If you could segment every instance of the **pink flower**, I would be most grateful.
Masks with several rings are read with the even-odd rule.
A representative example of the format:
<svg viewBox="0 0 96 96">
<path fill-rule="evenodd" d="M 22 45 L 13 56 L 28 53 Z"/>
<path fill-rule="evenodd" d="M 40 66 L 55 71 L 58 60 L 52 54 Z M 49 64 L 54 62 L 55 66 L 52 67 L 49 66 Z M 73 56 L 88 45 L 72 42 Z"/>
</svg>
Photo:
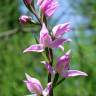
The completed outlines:
<svg viewBox="0 0 96 96">
<path fill-rule="evenodd" d="M 48 63 L 44 61 L 42 62 L 45 66 L 45 67 L 48 71 L 50 73 L 53 75 L 57 73 L 61 75 L 61 76 L 65 78 L 77 76 L 86 76 L 88 75 L 84 72 L 76 70 L 70 70 L 70 65 L 69 67 L 70 59 L 70 55 L 71 51 L 69 49 L 69 51 L 65 53 L 66 54 L 58 58 L 57 63 L 55 67 L 55 69 L 53 69 L 50 65 L 49 63 L 48 65 Z"/>
<path fill-rule="evenodd" d="M 32 45 L 28 47 L 28 48 L 23 51 L 25 52 L 29 52 L 33 51 L 36 52 L 40 52 L 45 51 L 43 50 L 47 47 L 52 48 L 56 48 L 61 47 L 59 46 L 63 44 L 63 43 L 68 41 L 68 39 L 56 38 L 58 39 L 52 40 L 52 39 L 48 32 L 47 28 L 46 27 L 44 23 L 40 32 L 39 44 Z"/>
<path fill-rule="evenodd" d="M 24 0 L 22 1 L 26 4 L 24 5 L 30 5 L 32 1 L 33 0 Z"/>
<path fill-rule="evenodd" d="M 38 0 L 37 4 L 39 5 L 42 11 L 45 15 L 49 17 L 53 15 L 53 14 L 56 10 L 58 6 L 59 6 L 57 1 L 55 0 Z"/>
<path fill-rule="evenodd" d="M 19 20 L 21 24 L 26 24 L 31 21 L 31 17 L 30 17 L 23 15 L 21 16 L 20 16 Z"/>
<path fill-rule="evenodd" d="M 43 91 L 43 88 L 40 82 L 40 81 L 35 78 L 32 77 L 27 74 L 25 74 L 27 79 L 28 80 L 24 80 L 25 83 L 29 91 L 32 93 L 39 95 L 47 96 L 48 95 L 51 88 L 51 82 L 47 84 L 47 86 Z"/>
</svg>

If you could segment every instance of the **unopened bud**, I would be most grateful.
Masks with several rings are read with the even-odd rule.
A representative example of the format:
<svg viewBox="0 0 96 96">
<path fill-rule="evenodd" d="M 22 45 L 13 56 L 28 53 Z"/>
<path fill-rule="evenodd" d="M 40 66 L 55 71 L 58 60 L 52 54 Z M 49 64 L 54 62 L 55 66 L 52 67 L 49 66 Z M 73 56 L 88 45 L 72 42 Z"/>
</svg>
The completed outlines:
<svg viewBox="0 0 96 96">
<path fill-rule="evenodd" d="M 19 20 L 21 24 L 26 24 L 30 22 L 31 21 L 31 17 L 30 17 L 23 15 L 24 16 L 20 16 Z"/>
<path fill-rule="evenodd" d="M 22 1 L 26 4 L 24 5 L 30 5 L 32 1 L 33 0 L 24 0 Z"/>
</svg>

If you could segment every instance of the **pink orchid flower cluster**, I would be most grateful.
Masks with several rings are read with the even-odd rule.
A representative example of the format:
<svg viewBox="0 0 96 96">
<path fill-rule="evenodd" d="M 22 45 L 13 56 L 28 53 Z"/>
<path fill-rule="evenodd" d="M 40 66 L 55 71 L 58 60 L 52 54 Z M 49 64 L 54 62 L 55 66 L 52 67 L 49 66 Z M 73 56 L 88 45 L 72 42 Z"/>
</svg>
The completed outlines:
<svg viewBox="0 0 96 96">
<path fill-rule="evenodd" d="M 56 0 L 37 0 L 37 5 L 39 6 L 41 14 L 39 17 L 39 14 L 36 12 L 34 0 L 23 0 L 26 6 L 36 17 L 38 21 L 37 23 L 41 26 L 41 29 L 37 41 L 39 42 L 36 44 L 34 44 L 30 46 L 24 50 L 24 54 L 26 52 L 45 52 L 47 59 L 46 61 L 42 61 L 41 63 L 43 63 L 45 68 L 47 69 L 48 73 L 48 82 L 47 87 L 43 89 L 43 88 L 39 80 L 35 78 L 30 76 L 26 73 L 26 79 L 28 80 L 24 80 L 25 83 L 32 96 L 32 94 L 35 94 L 37 96 L 53 96 L 53 89 L 61 83 L 67 78 L 77 76 L 86 76 L 88 75 L 84 72 L 77 70 L 73 70 L 70 68 L 71 50 L 69 50 L 66 52 L 64 52 L 64 46 L 63 48 L 64 43 L 69 42 L 72 40 L 69 38 L 64 38 L 64 36 L 63 35 L 68 32 L 70 32 L 70 28 L 69 23 L 59 24 L 53 27 L 50 33 L 49 29 L 48 31 L 47 22 L 47 18 L 52 16 L 55 11 L 56 11 L 59 4 Z M 31 17 L 23 15 L 22 17 L 21 15 L 19 19 L 21 24 L 25 24 L 32 23 L 32 24 L 34 23 Z M 57 49 L 55 48 L 60 48 L 62 52 L 64 55 L 57 58 L 56 63 L 53 67 L 54 60 L 53 62 L 54 55 L 52 54 L 55 54 L 53 50 Z M 44 18 L 41 18 L 42 17 Z"/>
</svg>

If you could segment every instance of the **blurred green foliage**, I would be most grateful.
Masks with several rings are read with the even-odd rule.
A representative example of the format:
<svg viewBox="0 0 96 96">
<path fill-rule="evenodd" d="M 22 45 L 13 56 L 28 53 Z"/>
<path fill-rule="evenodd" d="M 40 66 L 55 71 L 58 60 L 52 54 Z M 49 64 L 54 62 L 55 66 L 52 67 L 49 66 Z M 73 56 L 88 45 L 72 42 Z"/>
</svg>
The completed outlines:
<svg viewBox="0 0 96 96">
<path fill-rule="evenodd" d="M 29 93 L 23 81 L 25 78 L 25 74 L 23 73 L 27 73 L 39 79 L 44 86 L 46 86 L 47 80 L 47 73 L 44 67 L 40 62 L 43 58 L 41 54 L 35 53 L 30 53 L 32 54 L 27 53 L 25 54 L 24 55 L 23 50 L 31 44 L 35 43 L 35 41 L 33 38 L 33 32 L 38 32 L 39 28 L 33 26 L 33 24 L 30 28 L 30 25 L 26 26 L 23 26 L 19 25 L 18 18 L 20 14 L 18 10 L 18 3 L 14 0 L 2 0 L 4 1 L 0 1 L 0 96 L 24 96 L 25 94 L 29 94 Z M 80 77 L 70 78 L 68 79 L 55 89 L 54 96 L 96 96 L 96 75 L 95 77 L 96 69 L 96 59 L 95 61 L 96 55 L 96 34 L 95 32 L 96 28 L 95 23 L 96 25 L 96 20 L 94 19 L 96 15 L 96 6 L 96 2 L 95 0 L 89 1 L 91 0 L 80 0 L 83 2 L 81 3 L 78 2 L 74 3 L 79 5 L 77 7 L 76 5 L 77 12 L 88 18 L 90 22 L 86 25 L 87 27 L 88 28 L 80 26 L 79 27 L 78 31 L 79 35 L 78 37 L 75 33 L 72 41 L 75 42 L 70 45 L 65 45 L 65 49 L 67 49 L 71 47 L 73 51 L 72 56 L 71 68 L 81 70 L 87 72 L 89 76 L 85 78 L 86 77 Z M 92 33 L 90 36 L 83 35 L 85 31 L 85 30 L 90 29 Z M 54 55 L 60 55 L 62 54 L 60 50 L 56 50 Z M 90 8 L 90 13 L 89 11 Z M 94 11 L 93 13 L 91 12 Z"/>
</svg>

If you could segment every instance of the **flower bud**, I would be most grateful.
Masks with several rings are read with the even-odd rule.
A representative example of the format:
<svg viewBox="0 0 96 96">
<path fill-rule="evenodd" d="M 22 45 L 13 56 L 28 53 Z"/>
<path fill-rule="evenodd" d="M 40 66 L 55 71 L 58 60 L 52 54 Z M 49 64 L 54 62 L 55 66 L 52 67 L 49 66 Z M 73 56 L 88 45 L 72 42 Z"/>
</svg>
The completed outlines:
<svg viewBox="0 0 96 96">
<path fill-rule="evenodd" d="M 31 4 L 32 0 L 23 0 L 23 2 L 24 2 L 26 6 Z"/>
<path fill-rule="evenodd" d="M 31 17 L 30 17 L 23 15 L 24 16 L 20 16 L 19 20 L 21 24 L 26 24 L 30 22 L 31 21 Z"/>
</svg>

